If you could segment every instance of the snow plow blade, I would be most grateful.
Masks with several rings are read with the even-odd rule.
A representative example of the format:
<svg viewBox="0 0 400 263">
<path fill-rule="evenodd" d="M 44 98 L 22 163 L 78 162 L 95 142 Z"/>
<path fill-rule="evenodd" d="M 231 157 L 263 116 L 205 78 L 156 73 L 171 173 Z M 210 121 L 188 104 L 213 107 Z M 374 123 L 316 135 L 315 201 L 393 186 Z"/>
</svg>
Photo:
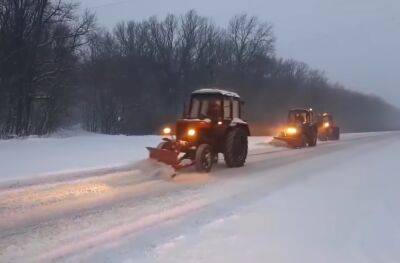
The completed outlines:
<svg viewBox="0 0 400 263">
<path fill-rule="evenodd" d="M 289 146 L 295 142 L 295 139 L 286 137 L 276 136 L 272 138 L 274 139 L 269 143 L 275 146 L 286 147 L 291 147 Z"/>
<path fill-rule="evenodd" d="M 286 137 L 285 137 L 276 136 L 272 138 L 275 140 L 277 140 L 287 142 L 290 140 Z"/>
<path fill-rule="evenodd" d="M 153 159 L 171 166 L 176 167 L 178 166 L 178 153 L 169 150 L 161 149 L 150 147 L 146 147 L 148 150 L 150 155 L 149 156 L 150 159 Z"/>
<path fill-rule="evenodd" d="M 283 141 L 283 142 L 290 143 L 296 142 L 299 139 L 295 137 L 287 137 L 277 136 L 273 138 L 276 140 Z"/>
</svg>

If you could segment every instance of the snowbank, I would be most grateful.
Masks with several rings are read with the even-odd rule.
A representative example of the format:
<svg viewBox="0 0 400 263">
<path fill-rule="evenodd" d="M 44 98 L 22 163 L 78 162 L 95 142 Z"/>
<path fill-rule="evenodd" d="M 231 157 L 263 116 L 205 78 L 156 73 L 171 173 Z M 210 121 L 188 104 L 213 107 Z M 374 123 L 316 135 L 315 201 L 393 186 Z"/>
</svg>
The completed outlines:
<svg viewBox="0 0 400 263">
<path fill-rule="evenodd" d="M 65 137 L 65 133 L 47 138 L 38 138 L 32 137 L 24 139 L 0 140 L 0 182 L 12 179 L 26 178 L 51 174 L 67 173 L 86 170 L 109 168 L 123 166 L 147 157 L 147 151 L 144 147 L 156 145 L 160 140 L 159 136 L 124 136 L 120 135 L 114 136 L 86 133 L 80 133 L 70 137 Z"/>
</svg>

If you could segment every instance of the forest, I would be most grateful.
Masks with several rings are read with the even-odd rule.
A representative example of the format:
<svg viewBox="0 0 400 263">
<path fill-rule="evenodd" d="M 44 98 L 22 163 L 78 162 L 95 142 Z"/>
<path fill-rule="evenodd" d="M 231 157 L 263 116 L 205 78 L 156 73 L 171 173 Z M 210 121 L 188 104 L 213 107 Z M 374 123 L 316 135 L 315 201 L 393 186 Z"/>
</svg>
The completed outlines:
<svg viewBox="0 0 400 263">
<path fill-rule="evenodd" d="M 151 17 L 143 21 L 122 21 L 111 30 L 103 28 L 97 23 L 95 14 L 90 11 L 82 12 L 78 3 L 65 0 L 6 0 L 0 2 L 0 136 L 4 138 L 33 135 L 45 135 L 64 127 L 79 124 L 88 131 L 110 134 L 156 134 L 163 124 L 172 122 L 182 114 L 185 101 L 193 90 L 208 87 L 217 87 L 238 92 L 245 102 L 245 115 L 257 134 L 267 133 L 285 120 L 288 109 L 296 107 L 311 107 L 318 112 L 332 112 L 344 131 L 367 131 L 400 129 L 399 115 L 400 110 L 378 97 L 348 90 L 342 85 L 327 78 L 324 72 L 311 68 L 303 62 L 278 57 L 275 50 L 276 41 L 272 25 L 246 13 L 233 16 L 226 28 L 217 25 L 210 19 L 190 9 L 186 14 L 170 14 L 163 18 Z"/>
</svg>

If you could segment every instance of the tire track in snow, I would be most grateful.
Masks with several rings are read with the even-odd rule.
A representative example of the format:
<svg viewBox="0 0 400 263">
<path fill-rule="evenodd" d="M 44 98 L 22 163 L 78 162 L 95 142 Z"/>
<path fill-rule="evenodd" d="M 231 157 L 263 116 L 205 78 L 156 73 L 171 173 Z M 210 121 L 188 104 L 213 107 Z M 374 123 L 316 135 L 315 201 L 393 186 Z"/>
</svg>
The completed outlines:
<svg viewBox="0 0 400 263">
<path fill-rule="evenodd" d="M 159 213 L 149 215 L 130 223 L 114 227 L 105 231 L 89 237 L 83 238 L 82 240 L 64 245 L 56 249 L 42 255 L 38 259 L 38 261 L 56 261 L 64 257 L 66 257 L 94 247 L 103 245 L 134 234 L 139 231 L 141 231 L 169 220 L 185 215 L 185 216 L 206 206 L 207 202 L 204 200 L 197 200 L 197 201 L 170 209 Z"/>
</svg>

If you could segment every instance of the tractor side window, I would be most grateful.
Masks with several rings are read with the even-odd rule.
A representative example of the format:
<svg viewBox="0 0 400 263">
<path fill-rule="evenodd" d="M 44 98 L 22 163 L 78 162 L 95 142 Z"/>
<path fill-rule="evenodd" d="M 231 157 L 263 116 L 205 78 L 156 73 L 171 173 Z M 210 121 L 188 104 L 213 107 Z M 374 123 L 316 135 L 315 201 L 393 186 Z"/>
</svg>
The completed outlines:
<svg viewBox="0 0 400 263">
<path fill-rule="evenodd" d="M 193 119 L 198 118 L 199 111 L 200 105 L 200 101 L 198 99 L 194 99 L 193 98 L 191 107 L 190 112 L 190 118 Z"/>
<path fill-rule="evenodd" d="M 239 101 L 235 100 L 233 102 L 233 109 L 232 107 L 233 111 L 232 116 L 234 118 L 240 118 L 240 108 Z"/>
<path fill-rule="evenodd" d="M 204 119 L 206 117 L 210 117 L 211 113 L 212 115 L 210 108 L 209 104 L 210 104 L 208 100 L 202 100 L 202 104 L 201 106 L 199 118 L 202 119 Z"/>
<path fill-rule="evenodd" d="M 231 117 L 231 103 L 230 99 L 224 99 L 223 101 L 224 117 L 226 119 L 230 119 Z"/>
</svg>

